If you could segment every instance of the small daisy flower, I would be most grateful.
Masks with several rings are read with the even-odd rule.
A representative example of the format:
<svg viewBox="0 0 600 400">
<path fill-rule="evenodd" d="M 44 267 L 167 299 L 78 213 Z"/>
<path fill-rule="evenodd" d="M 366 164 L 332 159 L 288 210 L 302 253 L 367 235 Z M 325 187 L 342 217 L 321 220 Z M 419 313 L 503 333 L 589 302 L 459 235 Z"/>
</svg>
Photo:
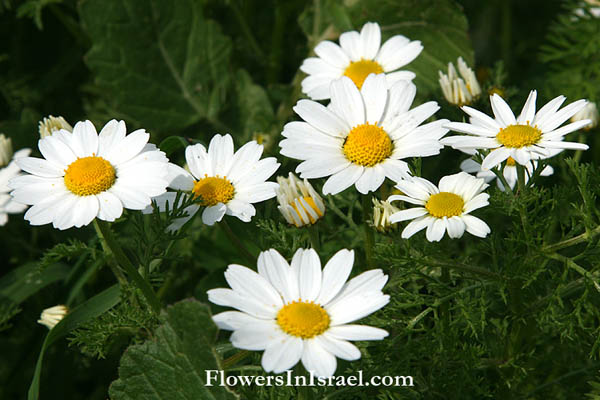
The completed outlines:
<svg viewBox="0 0 600 400">
<path fill-rule="evenodd" d="M 123 121 L 110 120 L 103 128 L 99 135 L 91 121 L 78 122 L 72 132 L 62 129 L 40 140 L 38 146 L 44 158 L 23 157 L 16 160 L 20 168 L 29 174 L 14 178 L 8 183 L 14 200 L 32 206 L 24 216 L 33 225 L 51 224 L 60 230 L 88 225 L 95 218 L 112 221 L 121 216 L 124 208 L 141 210 L 151 203 L 151 197 L 165 193 L 168 158 L 152 144 L 148 144 L 149 134 L 141 129 L 126 135 L 126 127 Z"/>
<path fill-rule="evenodd" d="M 481 165 L 472 159 L 467 159 L 462 162 L 460 166 L 461 170 L 468 173 L 476 173 L 477 178 L 483 178 L 487 184 L 498 177 L 490 170 L 482 170 Z M 518 180 L 518 174 L 515 160 L 510 157 L 509 156 L 503 169 L 503 175 L 512 190 L 514 188 Z M 525 183 L 527 183 L 529 179 L 533 174 L 538 165 L 538 161 L 533 160 L 525 166 L 526 170 L 525 177 Z M 540 176 L 548 176 L 552 175 L 554 171 L 552 167 L 548 165 L 541 171 Z M 497 186 L 501 191 L 505 191 L 504 184 L 497 178 Z"/>
<path fill-rule="evenodd" d="M 589 120 L 592 122 L 583 128 L 583 129 L 587 131 L 597 127 L 600 119 L 600 114 L 599 114 L 597 106 L 595 102 L 588 102 L 586 106 L 574 115 L 571 118 L 570 122 L 575 122 L 583 120 Z"/>
<path fill-rule="evenodd" d="M 437 187 L 424 178 L 416 177 L 398 182 L 396 187 L 406 195 L 391 195 L 387 201 L 401 200 L 421 206 L 400 211 L 390 216 L 390 222 L 395 223 L 408 220 L 414 220 L 406 226 L 401 235 L 405 239 L 426 228 L 426 237 L 429 242 L 440 241 L 447 230 L 449 238 L 461 238 L 465 230 L 473 235 L 484 238 L 490 233 L 490 229 L 484 221 L 468 214 L 475 210 L 488 205 L 489 194 L 481 192 L 489 186 L 483 180 L 476 178 L 464 172 L 443 177 Z"/>
<path fill-rule="evenodd" d="M 353 185 L 363 194 L 376 190 L 387 177 L 396 182 L 409 174 L 408 164 L 401 159 L 437 155 L 442 147 L 439 139 L 448 131 L 443 126 L 449 120 L 440 120 L 420 125 L 439 109 L 436 102 L 431 101 L 410 110 L 417 88 L 410 82 L 402 81 L 387 89 L 384 76 L 371 74 L 360 90 L 346 76 L 331 84 L 332 94 L 329 108 L 311 100 L 300 100 L 293 109 L 304 121 L 291 122 L 285 125 L 282 135 L 287 138 L 280 142 L 282 155 L 304 161 L 295 170 L 304 178 L 310 179 L 330 176 L 323 187 L 323 194 L 336 194 Z"/>
<path fill-rule="evenodd" d="M 385 233 L 398 225 L 392 225 L 389 219 L 389 217 L 400 210 L 387 201 L 381 201 L 374 198 L 372 200 L 374 205 L 372 226 L 376 228 L 380 233 Z"/>
<path fill-rule="evenodd" d="M 10 138 L 6 138 L 3 134 L 0 134 L 0 226 L 6 225 L 8 218 L 8 214 L 15 214 L 24 212 L 27 208 L 27 205 L 14 201 L 9 194 L 11 189 L 8 186 L 9 180 L 21 174 L 21 169 L 17 164 L 15 160 L 23 157 L 27 157 L 30 153 L 31 149 L 22 149 L 13 154 L 12 151 L 12 142 Z"/>
<path fill-rule="evenodd" d="M 48 136 L 52 135 L 53 132 L 63 129 L 72 132 L 73 128 L 62 116 L 56 117 L 50 115 L 41 121 L 40 120 L 38 129 L 39 129 L 40 138 L 44 138 Z"/>
<path fill-rule="evenodd" d="M 486 156 L 482 163 L 482 168 L 486 170 L 494 167 L 511 157 L 520 165 L 527 165 L 531 159 L 546 158 L 556 154 L 555 150 L 573 149 L 578 150 L 586 150 L 589 146 L 579 143 L 562 141 L 565 135 L 588 125 L 591 121 L 587 119 L 579 121 L 560 127 L 566 121 L 583 108 L 588 103 L 584 100 L 578 100 L 559 110 L 566 97 L 559 96 L 549 102 L 536 113 L 536 101 L 537 93 L 534 89 L 529 95 L 520 115 L 516 118 L 507 103 L 498 94 L 493 94 L 490 98 L 491 104 L 495 119 L 470 107 L 465 106 L 461 109 L 471 117 L 470 123 L 452 122 L 444 126 L 454 131 L 468 134 L 468 136 L 453 136 L 444 138 L 441 142 L 454 148 L 467 152 L 477 149 L 491 149 L 490 153 Z"/>
<path fill-rule="evenodd" d="M 224 136 L 217 134 L 211 139 L 208 150 L 201 144 L 186 147 L 185 153 L 186 161 L 190 172 L 169 162 L 169 188 L 186 192 L 196 200 L 195 204 L 186 208 L 187 216 L 177 219 L 168 229 L 173 231 L 182 227 L 201 207 L 205 207 L 201 217 L 204 224 L 213 225 L 221 220 L 225 214 L 234 216 L 247 223 L 257 212 L 252 204 L 275 197 L 278 183 L 265 181 L 281 166 L 275 158 L 271 157 L 260 160 L 264 147 L 253 141 L 247 143 L 234 153 L 233 138 L 228 134 Z M 176 198 L 177 192 L 168 192 L 154 199 L 159 209 L 164 210 L 168 202 L 172 207 Z M 149 207 L 143 212 L 151 213 L 153 207 Z"/>
<path fill-rule="evenodd" d="M 49 329 L 51 329 L 57 324 L 68 314 L 69 310 L 67 306 L 63 305 L 58 305 L 46 309 L 42 311 L 40 318 L 37 322 L 45 326 Z"/>
<path fill-rule="evenodd" d="M 322 199 L 307 180 L 301 181 L 290 171 L 288 178 L 278 177 L 277 180 L 279 187 L 277 191 L 277 197 L 279 204 L 278 208 L 288 223 L 300 227 L 313 224 L 325 215 L 325 206 Z"/>
<path fill-rule="evenodd" d="M 447 75 L 439 71 L 439 82 L 444 96 L 449 103 L 461 106 L 471 104 L 474 100 L 478 98 L 481 93 L 481 88 L 472 69 L 471 70 L 460 56 L 457 61 L 460 78 L 452 62 L 448 64 L 448 73 Z"/>
<path fill-rule="evenodd" d="M 350 324 L 380 309 L 389 302 L 389 297 L 381 292 L 388 278 L 380 269 L 365 272 L 347 282 L 354 262 L 354 252 L 344 249 L 339 251 L 328 261 L 323 270 L 317 253 L 312 249 L 298 249 L 290 264 L 276 251 L 272 249 L 260 254 L 258 260 L 258 273 L 242 265 L 230 265 L 224 275 L 230 287 L 208 290 L 208 300 L 218 305 L 235 308 L 240 311 L 228 311 L 212 316 L 219 329 L 234 331 L 230 339 L 234 347 L 247 350 L 263 351 L 262 366 L 266 372 L 280 373 L 291 368 L 301 360 L 306 369 L 321 377 L 331 377 L 336 369 L 336 357 L 347 360 L 358 360 L 361 356 L 360 350 L 349 341 L 381 340 L 389 334 L 384 330 L 370 326 Z"/>
<path fill-rule="evenodd" d="M 360 33 L 356 31 L 346 32 L 340 35 L 340 46 L 330 41 L 322 41 L 314 49 L 317 57 L 307 58 L 299 69 L 309 75 L 302 82 L 302 91 L 314 100 L 321 100 L 331 98 L 330 86 L 333 81 L 343 76 L 347 76 L 360 89 L 368 75 L 372 73 L 377 74 L 385 73 L 387 85 L 390 87 L 399 80 L 412 80 L 416 75 L 411 71 L 395 71 L 412 61 L 420 54 L 423 49 L 420 41 L 412 41 L 401 35 L 393 36 L 380 46 L 381 42 L 381 31 L 378 24 L 370 22 L 363 26 Z"/>
</svg>

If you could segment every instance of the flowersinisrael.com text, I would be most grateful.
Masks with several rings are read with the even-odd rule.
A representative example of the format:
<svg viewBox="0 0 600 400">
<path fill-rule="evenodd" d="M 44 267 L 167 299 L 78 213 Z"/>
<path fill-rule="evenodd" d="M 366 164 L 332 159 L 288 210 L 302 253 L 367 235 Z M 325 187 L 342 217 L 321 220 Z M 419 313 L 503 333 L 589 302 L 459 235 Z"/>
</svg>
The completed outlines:
<svg viewBox="0 0 600 400">
<path fill-rule="evenodd" d="M 235 386 L 239 385 L 246 386 L 351 386 L 414 386 L 414 382 L 412 376 L 380 376 L 364 377 L 362 369 L 358 371 L 358 375 L 342 376 L 319 377 L 310 372 L 310 376 L 294 376 L 293 371 L 289 370 L 283 374 L 277 375 L 242 375 L 238 376 L 234 375 L 225 375 L 224 371 L 218 370 L 206 370 L 206 381 L 205 386 Z"/>
</svg>

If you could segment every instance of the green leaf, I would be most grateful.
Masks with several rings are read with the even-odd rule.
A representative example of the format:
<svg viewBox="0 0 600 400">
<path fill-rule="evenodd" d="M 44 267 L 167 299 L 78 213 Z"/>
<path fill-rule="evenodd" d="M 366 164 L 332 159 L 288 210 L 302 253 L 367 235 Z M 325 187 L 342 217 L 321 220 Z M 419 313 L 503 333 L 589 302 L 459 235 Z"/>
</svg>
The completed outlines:
<svg viewBox="0 0 600 400">
<path fill-rule="evenodd" d="M 401 69 L 414 71 L 417 75 L 415 83 L 424 96 L 440 90 L 438 80 L 438 71 L 441 70 L 447 73 L 447 62 L 455 62 L 460 55 L 469 65 L 473 67 L 474 55 L 468 33 L 468 23 L 461 7 L 453 0 L 375 0 L 367 2 L 357 1 L 343 9 L 336 0 L 324 1 L 321 10 L 319 29 L 315 33 L 314 24 L 314 9 L 308 9 L 300 18 L 300 25 L 312 41 L 328 39 L 335 41 L 340 33 L 351 29 L 360 30 L 363 24 L 370 21 L 379 23 L 382 30 L 382 43 L 393 35 L 403 35 L 412 40 L 420 40 L 425 48 L 416 59 Z M 348 27 L 348 21 L 354 22 L 354 27 Z"/>
<path fill-rule="evenodd" d="M 159 149 L 163 151 L 168 156 L 180 149 L 185 149 L 189 144 L 183 137 L 179 136 L 169 136 L 160 142 Z"/>
<path fill-rule="evenodd" d="M 236 87 L 241 124 L 240 131 L 244 133 L 244 138 L 248 140 L 256 133 L 267 133 L 273 126 L 275 119 L 273 109 L 266 92 L 262 87 L 254 83 L 248 73 L 244 70 L 240 69 L 237 73 L 236 78 Z"/>
<path fill-rule="evenodd" d="M 57 281 L 65 279 L 70 269 L 66 265 L 59 263 L 51 265 L 40 272 L 38 263 L 30 263 L 22 266 L 6 274 L 0 281 L 0 297 L 8 299 L 15 304 L 19 304 L 35 293 L 47 286 Z"/>
<path fill-rule="evenodd" d="M 79 7 L 80 15 L 93 44 L 85 60 L 96 76 L 96 81 L 111 107 L 127 119 L 143 123 L 146 129 L 171 130 L 184 128 L 202 119 L 214 122 L 225 100 L 225 93 L 229 85 L 228 69 L 231 50 L 231 40 L 222 33 L 218 24 L 203 16 L 203 2 L 190 0 L 171 1 L 153 0 L 129 0 L 110 2 L 102 0 L 84 0 Z"/>
<path fill-rule="evenodd" d="M 110 385 L 109 394 L 113 400 L 138 399 L 143 398 L 147 400 L 156 399 L 172 400 L 199 399 L 234 399 L 238 397 L 221 386 L 205 386 L 207 370 L 219 370 L 219 362 L 215 350 L 217 328 L 212 321 L 209 309 L 206 305 L 195 300 L 185 300 L 167 308 L 161 315 L 164 322 L 154 333 L 154 338 L 138 345 L 130 346 L 121 359 L 119 370 L 119 379 Z"/>
<path fill-rule="evenodd" d="M 75 308 L 71 311 L 56 325 L 48 332 L 41 349 L 36 366 L 33 379 L 28 392 L 28 400 L 37 400 L 39 397 L 39 390 L 41 371 L 44 356 L 45 352 L 48 347 L 84 322 L 96 317 L 113 307 L 120 301 L 120 289 L 118 285 L 114 285 L 88 300 Z"/>
</svg>

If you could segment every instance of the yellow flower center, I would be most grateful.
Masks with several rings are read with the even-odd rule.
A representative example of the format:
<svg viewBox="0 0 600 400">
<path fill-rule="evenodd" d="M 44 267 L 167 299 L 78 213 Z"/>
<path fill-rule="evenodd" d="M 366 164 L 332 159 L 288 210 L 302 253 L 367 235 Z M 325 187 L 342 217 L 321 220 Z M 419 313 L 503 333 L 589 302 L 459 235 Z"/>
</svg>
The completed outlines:
<svg viewBox="0 0 600 400">
<path fill-rule="evenodd" d="M 214 177 L 207 177 L 205 174 L 205 178 L 195 181 L 192 191 L 195 199 L 198 197 L 203 206 L 213 206 L 219 203 L 227 204 L 234 196 L 235 191 L 234 187 L 226 177 L 222 178 L 218 176 Z"/>
<path fill-rule="evenodd" d="M 368 75 L 372 73 L 379 74 L 384 72 L 380 64 L 372 60 L 361 59 L 361 60 L 355 62 L 351 62 L 349 66 L 344 70 L 344 75 L 350 78 L 360 90 L 364 82 Z"/>
<path fill-rule="evenodd" d="M 367 123 L 353 128 L 348 135 L 343 146 L 343 150 L 345 155 L 348 160 L 356 164 L 363 166 L 371 167 L 383 161 L 392 154 L 393 146 L 392 142 L 385 130 L 378 126 Z"/>
<path fill-rule="evenodd" d="M 440 193 L 431 195 L 425 206 L 430 215 L 439 218 L 457 216 L 462 214 L 464 205 L 464 201 L 460 195 L 448 192 L 440 192 Z"/>
<path fill-rule="evenodd" d="M 294 301 L 281 308 L 277 315 L 277 322 L 283 331 L 291 335 L 307 339 L 314 337 L 321 334 L 327 330 L 330 324 L 330 318 L 326 311 L 319 305 L 312 302 Z"/>
<path fill-rule="evenodd" d="M 98 194 L 107 190 L 113 185 L 116 180 L 116 172 L 114 168 L 108 161 L 101 157 L 93 156 L 79 158 L 70 164 L 65 171 L 64 182 L 66 186 L 70 191 L 79 196 L 86 196 Z"/>
<path fill-rule="evenodd" d="M 532 145 L 536 143 L 540 140 L 542 133 L 537 127 L 533 127 L 529 125 L 510 125 L 505 128 L 500 130 L 500 131 L 496 136 L 497 140 L 506 147 L 513 148 L 519 148 Z"/>
<path fill-rule="evenodd" d="M 304 204 L 300 202 L 300 199 L 291 203 L 292 208 L 296 211 L 297 215 L 302 219 L 302 215 L 297 207 L 301 207 L 304 211 L 304 213 L 308 216 L 310 224 L 314 224 L 319 218 L 323 216 L 319 208 L 312 197 L 308 196 L 303 198 L 308 204 L 313 211 L 317 214 L 318 218 L 316 219 L 309 213 Z M 302 222 L 307 223 L 307 220 Z"/>
<path fill-rule="evenodd" d="M 509 157 L 506 161 L 506 166 L 514 166 L 516 165 L 516 161 L 511 157 Z"/>
</svg>

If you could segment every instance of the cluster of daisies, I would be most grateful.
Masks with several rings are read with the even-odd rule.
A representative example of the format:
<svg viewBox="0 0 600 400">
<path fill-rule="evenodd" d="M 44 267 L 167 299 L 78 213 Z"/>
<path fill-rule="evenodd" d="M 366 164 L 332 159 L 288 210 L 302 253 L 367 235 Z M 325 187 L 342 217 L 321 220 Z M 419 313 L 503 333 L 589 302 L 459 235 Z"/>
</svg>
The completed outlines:
<svg viewBox="0 0 600 400">
<path fill-rule="evenodd" d="M 474 73 L 461 58 L 458 62 L 459 75 L 452 64 L 439 80 L 448 102 L 461 105 L 470 122 L 451 122 L 445 119 L 431 120 L 440 107 L 434 100 L 412 108 L 416 93 L 413 72 L 400 70 L 423 51 L 421 43 L 396 34 L 381 45 L 381 30 L 377 23 L 366 23 L 360 31 L 342 33 L 338 44 L 325 40 L 315 47 L 316 56 L 306 59 L 300 69 L 307 74 L 301 88 L 310 99 L 300 99 L 293 109 L 301 119 L 284 125 L 281 155 L 303 161 L 295 168 L 301 179 L 292 174 L 267 182 L 280 166 L 275 157 L 262 158 L 263 147 L 252 140 L 235 151 L 231 135 L 214 135 L 207 148 L 200 143 L 185 148 L 185 167 L 170 163 L 165 154 L 149 141 L 149 134 L 142 129 L 127 134 L 124 121 L 111 120 L 98 132 L 90 121 L 79 122 L 72 128 L 64 119 L 52 117 L 41 122 L 38 147 L 43 158 L 30 157 L 28 148 L 13 155 L 9 140 L 0 136 L 0 162 L 7 166 L 0 171 L 0 223 L 5 223 L 8 213 L 26 212 L 24 218 L 33 225 L 51 224 L 58 229 L 86 226 L 96 218 L 113 222 L 127 209 L 148 212 L 172 208 L 177 200 L 186 203 L 185 216 L 175 220 L 168 230 L 180 230 L 199 210 L 203 224 L 214 225 L 229 215 L 248 223 L 256 213 L 253 204 L 277 197 L 284 220 L 297 227 L 314 224 L 325 215 L 325 204 L 308 179 L 326 178 L 321 193 L 332 196 L 354 186 L 361 195 L 376 191 L 388 177 L 399 191 L 384 201 L 374 199 L 375 227 L 381 230 L 399 222 L 409 221 L 400 235 L 406 239 L 423 230 L 428 241 L 462 237 L 465 232 L 484 238 L 491 232 L 487 224 L 470 213 L 488 204 L 487 183 L 498 175 L 512 190 L 517 180 L 517 169 L 524 169 L 526 177 L 532 176 L 542 161 L 566 149 L 585 150 L 587 145 L 563 140 L 566 134 L 590 125 L 590 118 L 580 118 L 566 125 L 562 123 L 585 111 L 586 100 L 579 100 L 561 108 L 565 98 L 561 95 L 536 111 L 536 91 L 531 92 L 518 118 L 498 94 L 491 95 L 492 117 L 466 105 L 482 93 Z M 331 376 L 336 370 L 336 357 L 350 361 L 360 358 L 360 352 L 350 340 L 382 340 L 388 332 L 374 327 L 350 324 L 382 308 L 390 299 L 381 291 L 388 278 L 381 270 L 369 270 L 348 281 L 354 260 L 354 252 L 342 249 L 329 260 L 323 269 L 315 250 L 298 249 L 290 263 L 273 249 L 260 253 L 256 270 L 232 264 L 224 274 L 231 289 L 209 290 L 210 302 L 239 310 L 219 313 L 213 317 L 220 328 L 234 331 L 230 339 L 237 348 L 264 351 L 261 362 L 266 371 L 281 372 L 300 362 L 320 376 Z M 461 172 L 441 178 L 438 185 L 413 174 L 405 159 L 436 156 L 445 145 L 479 157 L 462 162 Z M 397 201 L 416 206 L 402 209 L 390 204 Z M 544 167 L 540 175 L 552 174 L 552 167 Z M 462 134 L 445 137 L 449 130 Z"/>
</svg>

